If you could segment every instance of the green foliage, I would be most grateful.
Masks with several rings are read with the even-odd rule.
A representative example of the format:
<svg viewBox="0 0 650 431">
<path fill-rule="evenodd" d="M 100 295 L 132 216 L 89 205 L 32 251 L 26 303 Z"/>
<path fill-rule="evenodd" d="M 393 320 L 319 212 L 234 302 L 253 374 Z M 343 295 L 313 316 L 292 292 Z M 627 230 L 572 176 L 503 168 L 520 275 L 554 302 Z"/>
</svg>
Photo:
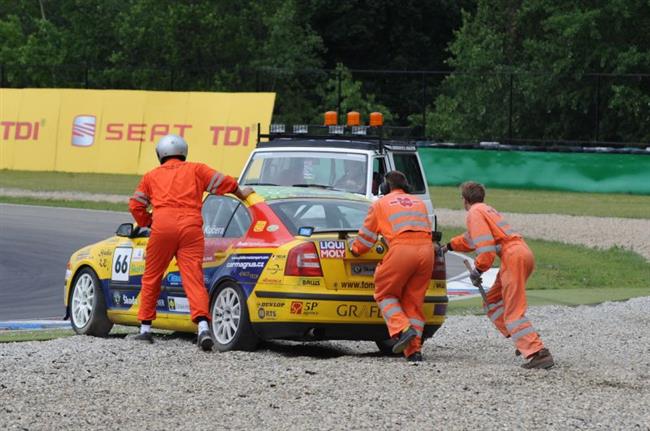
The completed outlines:
<svg viewBox="0 0 650 431">
<path fill-rule="evenodd" d="M 650 67 L 650 32 L 632 30 L 650 27 L 650 4 L 642 0 L 594 3 L 581 1 L 568 3 L 558 0 L 487 1 L 479 0 L 475 14 L 463 14 L 463 24 L 450 47 L 451 56 L 449 63 L 458 73 L 447 78 L 435 103 L 435 110 L 428 118 L 429 127 L 442 139 L 470 140 L 508 138 L 511 125 L 513 138 L 529 138 L 647 142 L 650 138 L 650 77 L 626 77 L 596 76 L 592 73 L 629 74 L 649 71 Z M 512 125 L 507 123 L 511 88 L 513 101 Z"/>
<path fill-rule="evenodd" d="M 360 113 L 362 118 L 362 123 L 368 124 L 370 112 L 381 112 L 384 116 L 385 123 L 389 125 L 394 115 L 390 112 L 389 108 L 377 102 L 374 94 L 364 92 L 362 82 L 354 80 L 350 71 L 343 64 L 338 64 L 336 68 L 335 73 L 327 82 L 321 94 L 324 108 L 323 112 L 329 110 L 336 111 L 337 107 L 339 91 L 339 79 L 340 81 L 340 92 L 341 98 L 340 102 L 339 123 L 344 124 L 346 120 L 345 115 L 347 112 L 356 111 Z M 323 122 L 323 113 L 319 113 L 318 117 L 315 118 L 311 121 L 316 124 Z"/>
</svg>

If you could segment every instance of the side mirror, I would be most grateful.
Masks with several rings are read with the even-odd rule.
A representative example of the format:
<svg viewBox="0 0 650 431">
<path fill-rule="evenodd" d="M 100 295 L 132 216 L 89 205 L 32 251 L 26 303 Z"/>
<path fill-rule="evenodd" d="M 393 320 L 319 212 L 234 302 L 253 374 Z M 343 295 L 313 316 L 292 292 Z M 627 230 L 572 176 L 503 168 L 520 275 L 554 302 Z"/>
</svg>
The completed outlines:
<svg viewBox="0 0 650 431">
<path fill-rule="evenodd" d="M 120 237 L 130 237 L 133 233 L 134 227 L 133 223 L 123 223 L 117 228 L 116 233 L 116 235 Z"/>
</svg>

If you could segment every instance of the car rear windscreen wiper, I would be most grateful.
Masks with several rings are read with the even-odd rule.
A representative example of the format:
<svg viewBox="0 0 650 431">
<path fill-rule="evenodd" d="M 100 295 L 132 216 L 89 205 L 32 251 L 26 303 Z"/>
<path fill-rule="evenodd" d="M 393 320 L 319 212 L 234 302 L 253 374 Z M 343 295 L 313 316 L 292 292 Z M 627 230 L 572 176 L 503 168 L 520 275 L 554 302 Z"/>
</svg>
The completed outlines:
<svg viewBox="0 0 650 431">
<path fill-rule="evenodd" d="M 271 186 L 277 186 L 279 185 L 274 183 L 260 182 L 247 182 L 243 184 L 240 185 L 247 186 L 252 185 Z"/>
<path fill-rule="evenodd" d="M 337 188 L 334 187 L 330 185 L 320 184 L 294 184 L 291 186 L 296 187 L 303 187 L 307 188 L 311 187 L 338 191 L 345 191 L 345 190 Z"/>
</svg>

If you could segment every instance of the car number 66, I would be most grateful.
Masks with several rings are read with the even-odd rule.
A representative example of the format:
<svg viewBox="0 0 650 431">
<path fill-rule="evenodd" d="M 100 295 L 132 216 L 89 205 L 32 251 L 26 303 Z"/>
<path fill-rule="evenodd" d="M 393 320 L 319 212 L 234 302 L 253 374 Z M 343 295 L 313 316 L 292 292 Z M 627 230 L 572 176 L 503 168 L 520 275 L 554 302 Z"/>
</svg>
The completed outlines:
<svg viewBox="0 0 650 431">
<path fill-rule="evenodd" d="M 116 248 L 113 255 L 112 272 L 111 280 L 116 281 L 129 281 L 129 269 L 133 248 Z"/>
</svg>

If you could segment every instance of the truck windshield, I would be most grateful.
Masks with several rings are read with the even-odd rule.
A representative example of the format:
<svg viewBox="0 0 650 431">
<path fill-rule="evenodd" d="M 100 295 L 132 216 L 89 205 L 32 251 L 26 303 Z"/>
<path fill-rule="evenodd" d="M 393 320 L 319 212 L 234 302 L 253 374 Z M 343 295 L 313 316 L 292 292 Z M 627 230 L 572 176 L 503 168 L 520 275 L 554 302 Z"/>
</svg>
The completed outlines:
<svg viewBox="0 0 650 431">
<path fill-rule="evenodd" d="M 351 154 L 332 152 L 291 152 L 283 151 L 281 152 L 262 152 L 254 153 L 253 157 L 239 181 L 240 185 L 270 185 L 330 188 L 366 195 L 368 170 L 367 156 L 362 154 Z"/>
</svg>

